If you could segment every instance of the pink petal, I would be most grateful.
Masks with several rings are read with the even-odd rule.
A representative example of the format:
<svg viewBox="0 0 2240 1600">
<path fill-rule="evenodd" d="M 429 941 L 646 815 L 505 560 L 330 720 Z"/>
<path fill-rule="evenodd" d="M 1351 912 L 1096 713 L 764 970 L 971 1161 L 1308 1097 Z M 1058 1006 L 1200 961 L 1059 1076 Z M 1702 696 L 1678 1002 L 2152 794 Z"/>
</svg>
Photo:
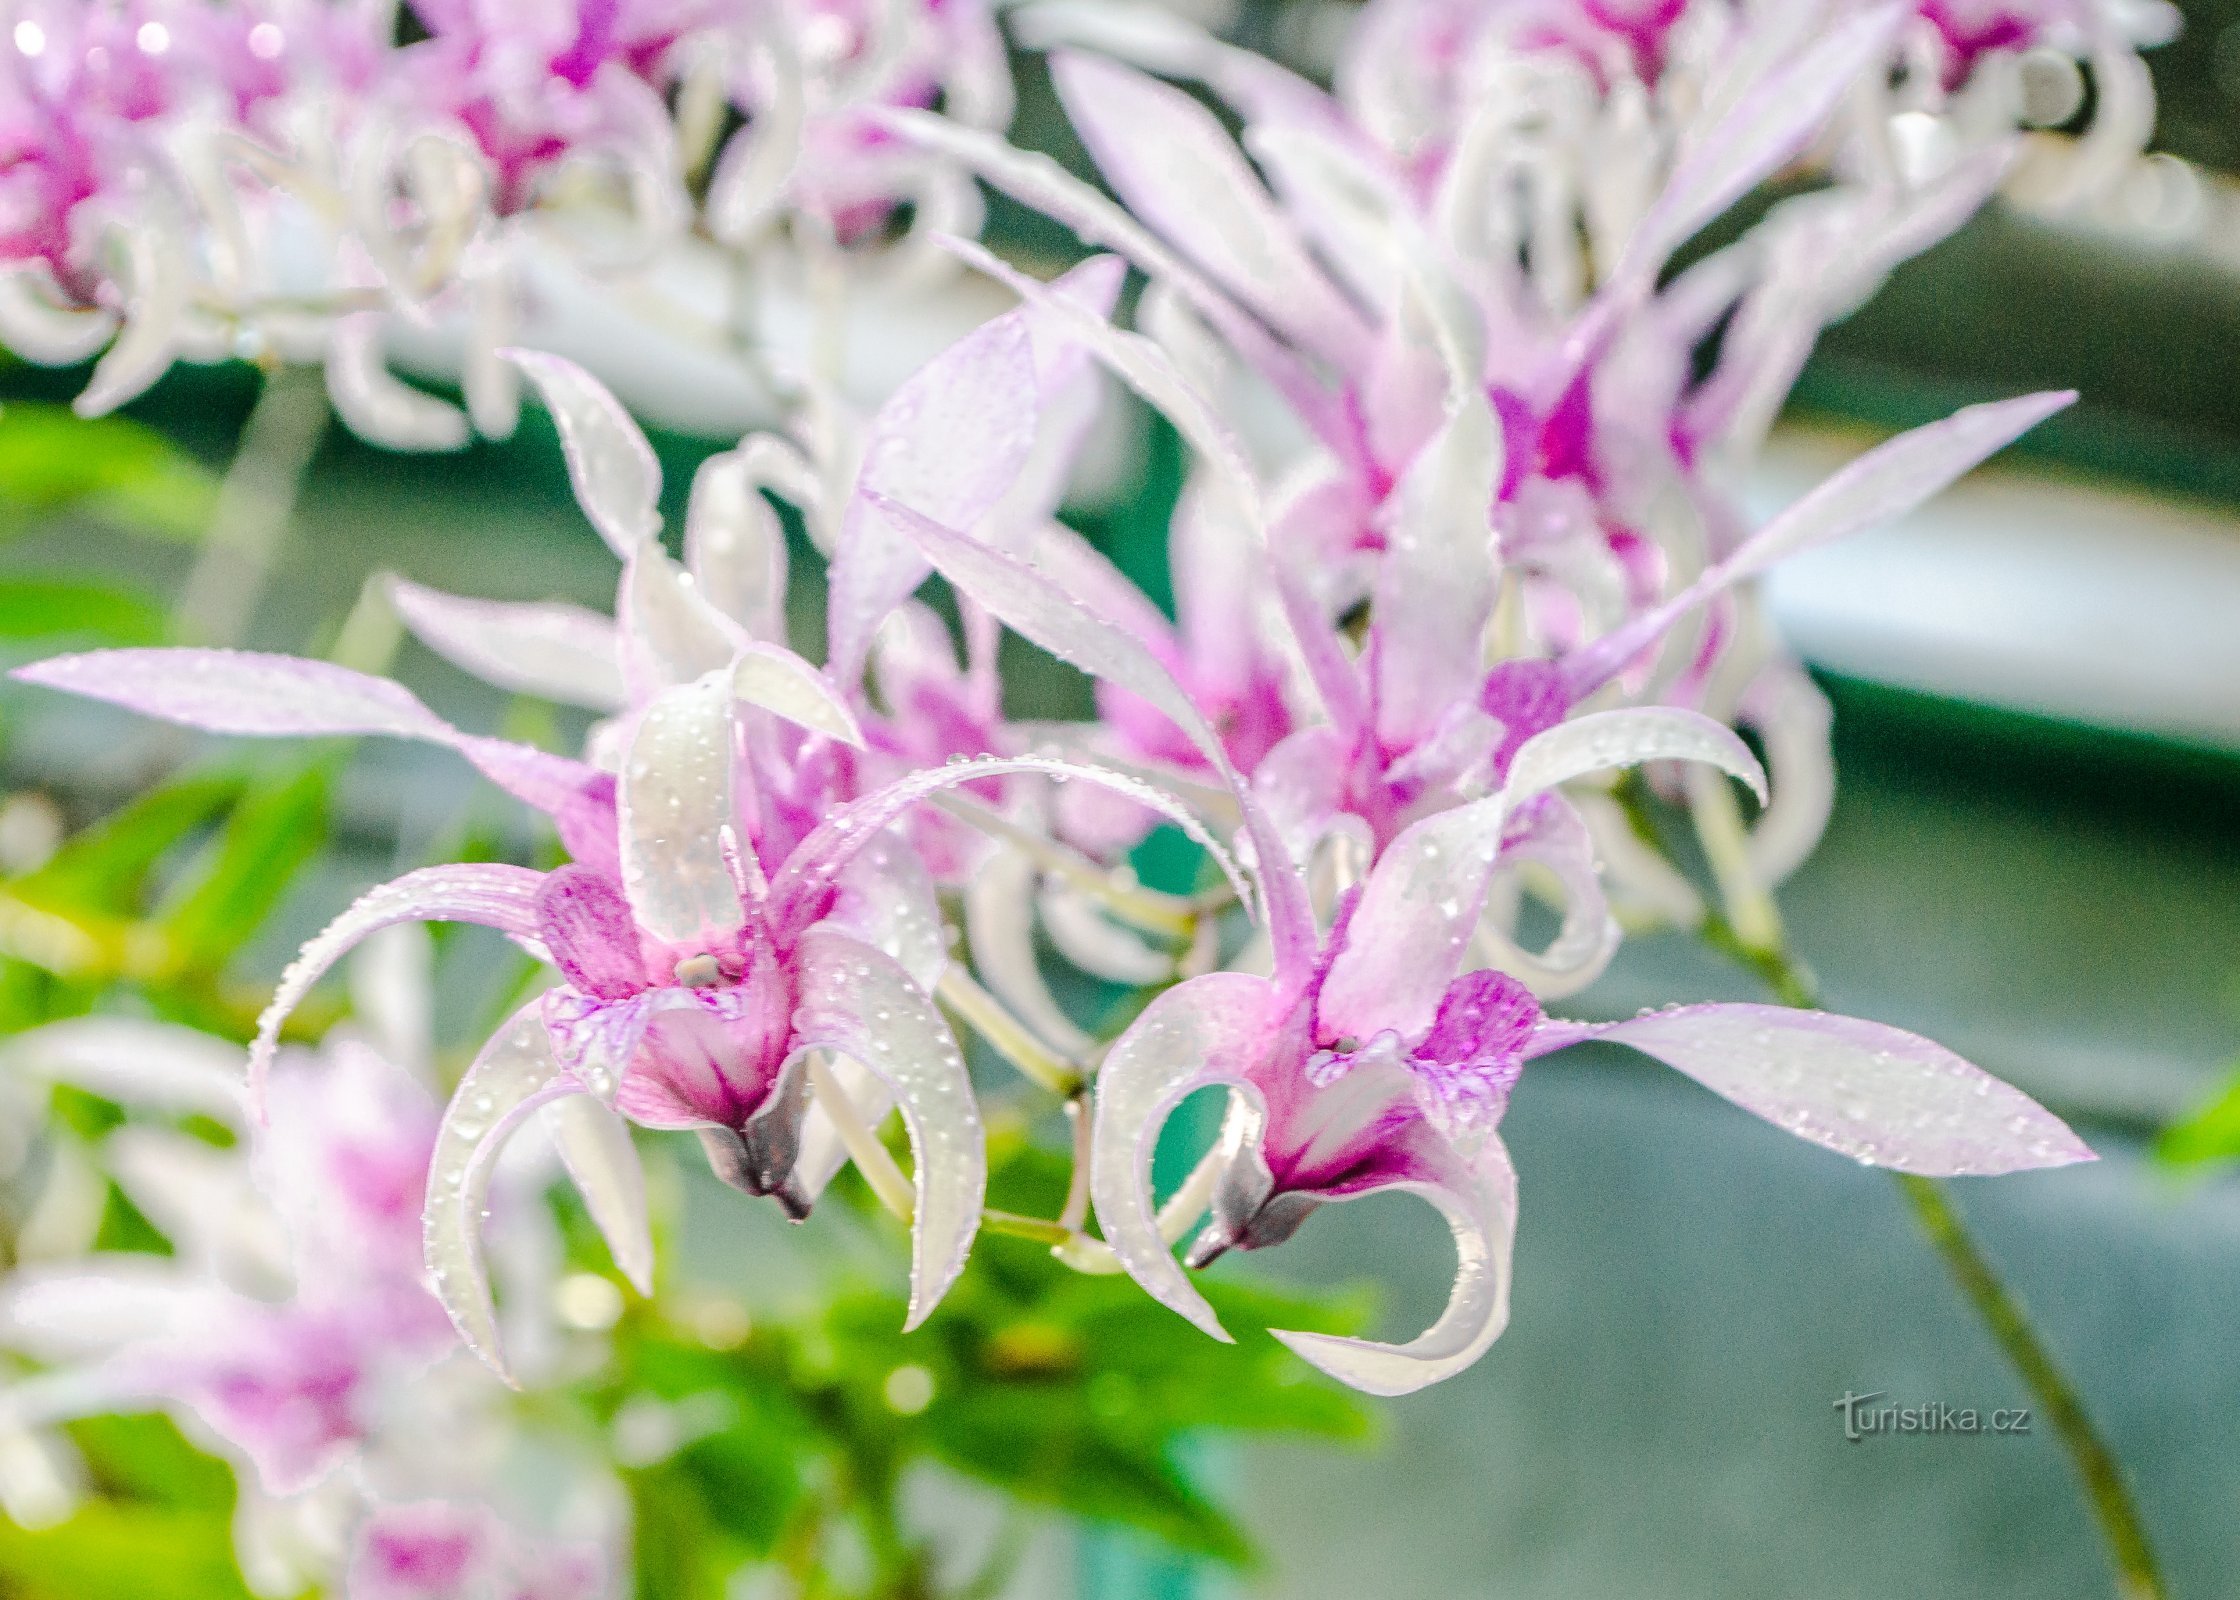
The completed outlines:
<svg viewBox="0 0 2240 1600">
<path fill-rule="evenodd" d="M 450 742 L 459 735 L 398 684 L 325 662 L 262 652 L 195 649 L 123 649 L 57 657 L 16 669 L 14 678 L 122 706 L 152 717 L 216 733 L 249 736 L 339 736 L 382 735 Z"/>
<path fill-rule="evenodd" d="M 462 921 L 494 928 L 532 945 L 539 929 L 539 895 L 544 875 L 505 864 L 458 864 L 419 869 L 367 892 L 306 944 L 287 969 L 260 1019 L 249 1057 L 248 1080 L 251 1103 L 262 1114 L 264 1088 L 283 1022 L 330 967 L 362 940 L 381 929 L 410 921 Z"/>
<path fill-rule="evenodd" d="M 661 519 L 656 508 L 662 479 L 658 460 L 634 421 L 604 385 L 571 360 L 539 352 L 515 349 L 501 353 L 534 382 L 558 426 L 575 494 L 583 511 L 617 556 L 627 559 L 659 533 Z"/>
<path fill-rule="evenodd" d="M 604 875 L 580 865 L 566 865 L 547 875 L 537 893 L 537 935 L 574 988 L 603 1001 L 621 1000 L 648 986 L 637 929 L 629 904 L 615 883 Z"/>
<path fill-rule="evenodd" d="M 1300 1331 L 1272 1330 L 1278 1339 L 1317 1368 L 1360 1391 L 1388 1397 L 1407 1394 L 1460 1373 L 1478 1360 L 1505 1328 L 1508 1318 L 1517 1201 L 1515 1172 L 1499 1139 L 1490 1135 L 1470 1164 L 1466 1179 L 1454 1184 L 1404 1183 L 1389 1187 L 1418 1194 L 1441 1211 L 1451 1229 L 1457 1255 L 1457 1269 L 1448 1304 L 1433 1326 L 1415 1339 L 1400 1345 Z"/>
<path fill-rule="evenodd" d="M 1742 1107 L 1792 1134 L 1865 1163 L 1933 1176 L 1986 1175 L 2094 1160 L 2093 1154 L 2065 1124 L 2020 1092 L 1928 1039 L 1863 1019 L 1756 1004 L 1714 1004 L 1678 1008 L 1606 1025 L 1555 1024 L 1533 1046 L 1535 1056 L 1587 1038 L 1622 1043 L 1656 1057 Z"/>
<path fill-rule="evenodd" d="M 618 665 L 618 637 L 613 621 L 584 607 L 559 602 L 523 604 L 461 598 L 397 578 L 389 583 L 389 597 L 403 622 L 425 646 L 468 673 L 501 688 L 601 711 L 619 710 L 628 702 Z"/>
<path fill-rule="evenodd" d="M 1278 990 L 1264 979 L 1226 971 L 1190 979 L 1158 996 L 1112 1046 L 1098 1072 L 1091 1163 L 1091 1192 L 1102 1235 L 1126 1270 L 1154 1297 L 1217 1339 L 1230 1340 L 1210 1305 L 1193 1286 L 1160 1232 L 1151 1189 L 1151 1161 L 1163 1126 L 1176 1107 L 1194 1090 L 1217 1083 L 1244 1083 L 1284 1002 Z"/>
<path fill-rule="evenodd" d="M 883 953 L 833 928 L 817 928 L 805 935 L 800 945 L 794 1050 L 828 1049 L 856 1061 L 891 1090 L 910 1138 L 915 1172 L 912 1285 L 905 1332 L 921 1324 L 962 1270 L 980 1221 L 986 1183 L 984 1133 L 963 1057 L 945 1020 L 903 969 Z"/>
</svg>

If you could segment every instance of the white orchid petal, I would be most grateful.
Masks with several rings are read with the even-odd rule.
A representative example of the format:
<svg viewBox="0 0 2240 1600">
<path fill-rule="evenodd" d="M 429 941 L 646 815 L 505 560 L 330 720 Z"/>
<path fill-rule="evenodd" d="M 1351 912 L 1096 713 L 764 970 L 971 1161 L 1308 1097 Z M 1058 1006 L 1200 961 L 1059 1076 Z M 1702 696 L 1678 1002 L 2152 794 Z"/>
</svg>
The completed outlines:
<svg viewBox="0 0 2240 1600">
<path fill-rule="evenodd" d="M 608 1246 L 617 1267 L 642 1296 L 653 1293 L 653 1247 L 644 1174 L 625 1119 L 591 1094 L 572 1094 L 546 1104 L 539 1116 L 589 1213 Z"/>
<path fill-rule="evenodd" d="M 1619 709 L 1574 717 L 1527 740 L 1514 756 L 1504 787 L 1512 808 L 1535 794 L 1592 773 L 1657 760 L 1682 760 L 1707 763 L 1741 779 L 1763 802 L 1769 792 L 1763 769 L 1746 744 L 1727 727 L 1701 714 L 1680 708 L 1652 706 Z"/>
<path fill-rule="evenodd" d="M 1091 1149 L 1091 1193 L 1103 1238 L 1129 1274 L 1157 1299 L 1217 1339 L 1231 1341 L 1211 1306 L 1191 1283 L 1161 1231 L 1151 1189 L 1151 1162 L 1162 1128 L 1177 1106 L 1193 1091 L 1214 1084 L 1241 1082 L 1279 996 L 1267 980 L 1226 971 L 1188 980 L 1157 997 L 1111 1048 L 1098 1072 Z"/>
<path fill-rule="evenodd" d="M 1058 782 L 1079 781 L 1096 784 L 1163 816 L 1205 850 L 1241 899 L 1250 891 L 1230 854 L 1191 811 L 1155 785 L 1097 765 L 1051 757 L 986 757 L 954 762 L 894 782 L 828 817 L 792 854 L 771 888 L 775 923 L 783 930 L 819 906 L 834 875 L 894 821 L 939 792 L 988 778 L 1032 774 Z"/>
<path fill-rule="evenodd" d="M 85 417 L 103 416 L 144 392 L 169 369 L 177 353 L 179 337 L 193 290 L 190 262 L 196 257 L 170 218 L 151 213 L 115 230 L 123 241 L 129 280 L 128 299 L 121 332 L 95 365 L 85 389 L 73 400 L 74 411 Z"/>
<path fill-rule="evenodd" d="M 1531 1048 L 1534 1055 L 1583 1039 L 1606 1039 L 1650 1054 L 1790 1134 L 1866 1163 L 1932 1176 L 1995 1174 L 2089 1161 L 2094 1155 L 2062 1121 L 2014 1088 L 1926 1038 L 1872 1021 L 1768 1005 L 1714 1004 L 1678 1008 L 1604 1025 L 1555 1025 Z"/>
<path fill-rule="evenodd" d="M 617 791 L 623 886 L 639 925 L 656 937 L 678 945 L 743 927 L 745 915 L 720 844 L 723 831 L 733 826 L 731 697 L 728 670 L 720 670 L 688 684 L 664 691 L 645 708 L 626 755 Z"/>
<path fill-rule="evenodd" d="M 641 696 L 686 683 L 726 666 L 749 641 L 747 633 L 700 593 L 686 572 L 659 547 L 648 541 L 627 558 L 617 604 L 625 662 L 625 676 Z"/>
<path fill-rule="evenodd" d="M 965 923 L 973 965 L 983 984 L 1038 1037 L 1048 1041 L 1063 1054 L 1080 1058 L 1093 1047 L 1094 1042 L 1060 1007 L 1042 977 L 1033 935 L 1037 865 L 1017 848 L 999 847 L 990 854 L 964 885 Z"/>
<path fill-rule="evenodd" d="M 538 925 L 538 894 L 544 875 L 524 868 L 502 864 L 456 864 L 419 869 L 368 891 L 312 938 L 289 965 L 260 1019 L 249 1057 L 248 1084 L 252 1105 L 261 1107 L 264 1088 L 283 1023 L 329 969 L 362 940 L 383 928 L 410 921 L 462 921 L 495 928 L 533 946 Z"/>
<path fill-rule="evenodd" d="M 1562 894 L 1562 921 L 1555 936 L 1539 951 L 1525 949 L 1489 911 L 1478 927 L 1478 948 L 1483 964 L 1508 972 L 1526 984 L 1542 1001 L 1575 994 L 1601 975 L 1617 951 L 1623 934 L 1604 893 L 1594 837 L 1576 810 L 1563 800 L 1551 796 L 1525 836 L 1505 842 L 1498 868 L 1536 864 L 1551 874 Z"/>
<path fill-rule="evenodd" d="M 537 1110 L 563 1096 L 584 1092 L 563 1074 L 538 1011 L 539 1000 L 520 1009 L 489 1041 L 466 1072 L 445 1111 L 429 1173 L 423 1222 L 424 1255 L 434 1292 L 469 1348 L 509 1383 L 481 1240 L 481 1223 L 497 1156 L 505 1141 Z"/>
<path fill-rule="evenodd" d="M 891 1087 L 911 1141 L 915 1172 L 912 1285 L 905 1331 L 922 1323 L 963 1268 L 978 1229 L 986 1182 L 985 1136 L 962 1054 L 941 1014 L 898 964 L 880 952 L 833 928 L 813 929 L 801 940 L 799 1004 L 795 1019 L 796 1049 L 829 1049 L 853 1059 Z"/>
<path fill-rule="evenodd" d="M 477 678 L 512 691 L 605 712 L 620 710 L 629 702 L 618 661 L 618 633 L 612 620 L 587 608 L 562 602 L 516 603 L 462 598 L 401 579 L 390 580 L 390 600 L 407 627 L 428 648 Z"/>
<path fill-rule="evenodd" d="M 238 1046 L 184 1026 L 130 1018 L 90 1016 L 65 1020 L 30 1029 L 0 1043 L 0 1071 L 29 1074 L 48 1081 L 66 1083 L 126 1106 L 166 1114 L 204 1114 L 238 1128 L 245 1120 L 245 1054 Z"/>
<path fill-rule="evenodd" d="M 400 685 L 329 663 L 270 653 L 217 649 L 136 648 L 98 651 L 56 657 L 16 669 L 17 679 L 121 706 L 152 717 L 216 733 L 250 736 L 384 735 L 452 742 L 457 733 Z"/>
<path fill-rule="evenodd" d="M 686 516 L 685 547 L 687 567 L 705 598 L 757 640 L 784 639 L 788 556 L 784 530 L 776 513 L 761 492 L 761 481 L 750 445 L 708 458 L 695 474 Z"/>
<path fill-rule="evenodd" d="M 784 647 L 757 643 L 744 648 L 733 665 L 732 686 L 736 698 L 774 712 L 800 726 L 861 749 L 865 742 L 854 714 L 823 673 Z"/>
<path fill-rule="evenodd" d="M 558 426 L 575 492 L 582 509 L 616 554 L 626 559 L 659 533 L 660 466 L 641 430 L 605 386 L 573 361 L 539 352 L 511 348 L 501 353 L 534 382 Z"/>
<path fill-rule="evenodd" d="M 1467 1190 L 1411 1182 L 1392 1187 L 1419 1194 L 1441 1211 L 1452 1230 L 1458 1260 L 1448 1305 L 1432 1327 L 1412 1341 L 1398 1345 L 1310 1332 L 1271 1330 L 1289 1348 L 1322 1371 L 1357 1390 L 1382 1396 L 1404 1395 L 1458 1374 L 1477 1361 L 1498 1337 L 1508 1321 L 1516 1209 L 1516 1177 L 1500 1139 L 1491 1136 L 1472 1161 Z"/>
<path fill-rule="evenodd" d="M 326 388 L 337 415 L 356 437 L 382 448 L 411 452 L 460 450 L 472 433 L 467 416 L 456 407 L 399 379 L 388 367 L 380 313 L 366 312 L 340 318 L 329 332 L 325 361 Z"/>
<path fill-rule="evenodd" d="M 117 333 L 117 319 L 106 310 L 77 308 L 62 302 L 51 272 L 43 262 L 15 262 L 0 268 L 0 345 L 27 360 L 43 366 L 73 366 L 92 358 Z"/>
</svg>

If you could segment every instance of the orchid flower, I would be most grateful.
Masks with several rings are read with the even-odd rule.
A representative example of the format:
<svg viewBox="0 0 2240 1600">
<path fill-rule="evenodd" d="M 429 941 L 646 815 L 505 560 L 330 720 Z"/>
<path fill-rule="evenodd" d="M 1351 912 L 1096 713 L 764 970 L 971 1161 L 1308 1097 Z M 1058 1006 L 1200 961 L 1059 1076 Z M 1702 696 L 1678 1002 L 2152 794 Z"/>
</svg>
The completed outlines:
<svg viewBox="0 0 2240 1600">
<path fill-rule="evenodd" d="M 439 1105 L 420 1076 L 356 1035 L 331 1039 L 316 1062 L 291 1056 L 275 1079 L 267 1123 L 248 1116 L 239 1048 L 173 1026 L 116 1019 L 83 1019 L 32 1030 L 8 1042 L 5 1069 L 73 1083 L 157 1111 L 191 1105 L 216 1114 L 244 1143 L 230 1152 L 151 1121 L 129 1124 L 104 1140 L 104 1164 L 174 1247 L 171 1257 L 118 1254 L 19 1268 L 0 1283 L 0 1341 L 50 1365 L 0 1390 L 0 1413 L 12 1426 L 41 1425 L 93 1413 L 163 1407 L 242 1471 L 239 1559 L 254 1583 L 277 1592 L 346 1583 L 351 1594 L 452 1596 L 459 1588 L 405 1584 L 431 1562 L 521 1583 L 520 1593 L 588 1599 L 607 1590 L 616 1562 L 615 1485 L 523 1428 L 490 1376 L 460 1357 L 444 1310 L 426 1288 L 417 1212 L 439 1126 Z M 536 1333 L 555 1253 L 533 1196 L 543 1176 L 526 1167 L 508 1174 L 494 1198 L 517 1333 Z M 362 1019 L 374 1037 L 425 1058 L 423 953 L 389 935 L 356 964 Z M 574 1526 L 538 1522 L 504 1479 L 503 1465 L 532 1450 L 568 1466 L 579 1502 Z M 450 1507 L 440 1530 L 426 1507 Z"/>
<path fill-rule="evenodd" d="M 1691 714 L 1645 708 L 1577 718 L 1525 742 L 1501 791 L 1414 825 L 1388 848 L 1315 949 L 1310 925 L 1277 937 L 1271 977 L 1223 972 L 1189 980 L 1160 996 L 1109 1050 L 1100 1073 L 1091 1187 L 1105 1239 L 1128 1271 L 1156 1297 L 1216 1337 L 1228 1337 L 1170 1252 L 1151 1201 L 1150 1156 L 1170 1112 L 1200 1087 L 1228 1087 L 1232 1105 L 1216 1149 L 1211 1221 L 1187 1253 L 1188 1265 L 1286 1241 L 1318 1206 L 1392 1188 L 1422 1196 L 1443 1213 L 1455 1237 L 1458 1271 L 1447 1308 L 1427 1332 L 1401 1345 L 1294 1331 L 1276 1335 L 1306 1359 L 1347 1384 L 1378 1394 L 1403 1394 L 1461 1372 L 1484 1353 L 1507 1323 L 1517 1180 L 1496 1128 L 1525 1063 L 1586 1039 L 1625 1044 L 1668 1064 L 1785 1131 L 1866 1163 L 1926 1174 L 1997 1173 L 2090 1160 L 2090 1152 L 2062 1123 L 2026 1097 L 1927 1040 L 1873 1022 L 1763 1005 L 1697 1005 L 1598 1026 L 1551 1021 L 1519 980 L 1501 971 L 1461 969 L 1509 813 L 1560 783 L 1606 765 L 1707 751 L 1726 770 L 1756 776 L 1740 745 L 1718 748 Z M 1272 904 L 1306 905 L 1304 880 Z"/>
</svg>

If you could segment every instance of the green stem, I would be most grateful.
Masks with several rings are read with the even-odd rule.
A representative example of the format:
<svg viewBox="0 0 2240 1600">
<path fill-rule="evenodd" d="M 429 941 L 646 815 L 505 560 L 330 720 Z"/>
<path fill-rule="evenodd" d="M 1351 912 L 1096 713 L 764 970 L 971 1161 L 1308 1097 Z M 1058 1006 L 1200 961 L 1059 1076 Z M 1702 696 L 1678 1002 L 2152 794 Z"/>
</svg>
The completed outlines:
<svg viewBox="0 0 2240 1600">
<path fill-rule="evenodd" d="M 2117 1460 L 2096 1431 L 2073 1385 L 2029 1322 L 2022 1305 L 1997 1276 L 1962 1223 L 1942 1185 L 1911 1173 L 1893 1173 L 1924 1232 L 1942 1255 L 1951 1274 L 2052 1425 L 2078 1474 L 2103 1533 L 2123 1600 L 2159 1600 L 2165 1592 L 2155 1558 Z"/>
<path fill-rule="evenodd" d="M 298 491 L 325 430 L 328 415 L 323 376 L 317 368 L 279 367 L 268 374 L 222 484 L 207 535 L 173 614 L 177 633 L 189 643 L 231 646 L 242 639 L 266 588 L 294 510 Z"/>
<path fill-rule="evenodd" d="M 2121 1600 L 2161 1600 L 2166 1591 L 2139 1512 L 2116 1458 L 2094 1426 L 2073 1383 L 2029 1319 L 2023 1304 L 1999 1277 L 1961 1219 L 1942 1184 L 1919 1175 L 1891 1172 L 1921 1229 L 1943 1259 L 1953 1279 L 2052 1427 L 2080 1480 L 2104 1538 Z M 1817 980 L 1784 949 L 1752 945 L 1739 938 L 1726 920 L 1713 915 L 1703 929 L 1708 942 L 1761 977 L 1784 1005 L 1808 1009 L 1817 1005 Z"/>
</svg>

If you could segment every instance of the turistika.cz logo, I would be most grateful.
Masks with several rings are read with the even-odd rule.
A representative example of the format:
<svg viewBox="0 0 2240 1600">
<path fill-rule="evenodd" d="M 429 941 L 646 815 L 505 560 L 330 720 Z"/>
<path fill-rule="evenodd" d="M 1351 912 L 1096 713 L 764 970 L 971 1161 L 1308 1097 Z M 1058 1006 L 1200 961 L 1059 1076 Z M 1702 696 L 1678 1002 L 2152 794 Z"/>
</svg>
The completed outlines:
<svg viewBox="0 0 2240 1600">
<path fill-rule="evenodd" d="M 1888 1391 L 1855 1394 L 1848 1391 L 1832 1404 L 1842 1414 L 1845 1439 L 1856 1444 L 1871 1436 L 1898 1434 L 2029 1434 L 2032 1413 L 2026 1408 L 1977 1409 L 1937 1402 L 1915 1405 L 1875 1405 Z"/>
</svg>

